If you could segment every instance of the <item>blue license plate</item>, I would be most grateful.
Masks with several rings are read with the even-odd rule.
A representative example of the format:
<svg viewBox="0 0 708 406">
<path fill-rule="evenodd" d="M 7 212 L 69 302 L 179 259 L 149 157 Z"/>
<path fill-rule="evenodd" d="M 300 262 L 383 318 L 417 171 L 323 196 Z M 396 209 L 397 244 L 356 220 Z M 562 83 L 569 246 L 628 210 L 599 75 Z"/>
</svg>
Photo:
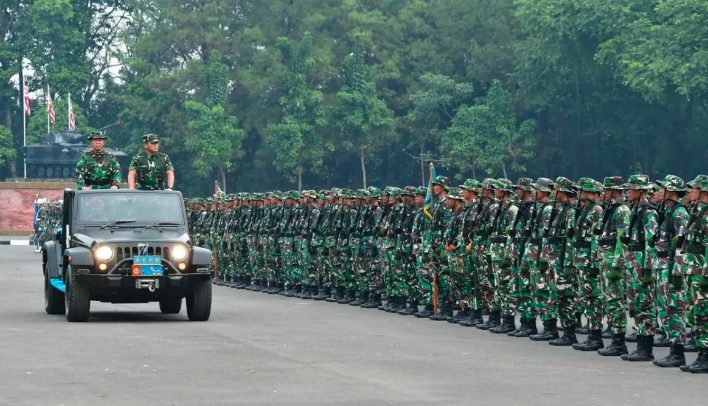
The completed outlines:
<svg viewBox="0 0 708 406">
<path fill-rule="evenodd" d="M 133 256 L 133 265 L 139 265 L 141 268 L 141 274 L 144 276 L 163 276 L 163 267 L 161 263 L 161 256 L 149 255 L 143 255 L 139 256 Z"/>
</svg>

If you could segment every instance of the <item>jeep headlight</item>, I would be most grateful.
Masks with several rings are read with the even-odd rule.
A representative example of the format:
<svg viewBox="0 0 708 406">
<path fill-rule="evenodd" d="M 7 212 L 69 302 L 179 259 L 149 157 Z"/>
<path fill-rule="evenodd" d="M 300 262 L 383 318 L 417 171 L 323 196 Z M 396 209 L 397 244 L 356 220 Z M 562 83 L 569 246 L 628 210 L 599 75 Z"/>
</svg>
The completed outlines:
<svg viewBox="0 0 708 406">
<path fill-rule="evenodd" d="M 176 261 L 183 261 L 187 258 L 188 252 L 187 248 L 183 245 L 177 245 L 172 248 L 172 249 L 170 253 L 171 258 Z"/>
<path fill-rule="evenodd" d="M 111 247 L 107 246 L 102 246 L 95 250 L 95 257 L 100 261 L 108 261 L 113 258 L 114 252 L 114 251 Z"/>
</svg>

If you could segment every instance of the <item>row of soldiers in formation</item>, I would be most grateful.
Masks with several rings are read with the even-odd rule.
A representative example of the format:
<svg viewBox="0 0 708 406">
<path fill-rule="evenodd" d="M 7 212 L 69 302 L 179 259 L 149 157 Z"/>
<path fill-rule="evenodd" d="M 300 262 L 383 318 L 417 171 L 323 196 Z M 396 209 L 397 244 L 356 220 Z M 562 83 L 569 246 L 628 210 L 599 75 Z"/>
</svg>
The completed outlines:
<svg viewBox="0 0 708 406">
<path fill-rule="evenodd" d="M 212 249 L 215 254 L 215 281 L 219 284 L 310 299 L 332 301 L 457 323 L 515 337 L 523 337 L 630 361 L 653 361 L 657 365 L 697 373 L 708 373 L 708 211 L 708 176 L 699 176 L 688 184 L 673 174 L 653 183 L 646 175 L 632 175 L 626 183 L 620 176 L 606 177 L 602 183 L 587 177 L 574 182 L 566 178 L 520 178 L 515 185 L 507 179 L 466 180 L 460 187 L 450 187 L 449 178 L 437 175 L 429 188 L 342 189 L 240 194 L 187 201 L 193 240 Z M 628 317 L 633 319 L 637 349 L 630 353 L 626 346 Z M 671 347 L 668 357 L 654 360 L 654 345 Z M 696 360 L 688 365 L 685 354 L 689 347 L 700 352 Z M 587 339 L 580 343 L 575 335 L 586 328 Z M 537 317 L 542 321 L 543 329 L 537 330 Z M 603 318 L 609 324 L 603 335 Z M 602 338 L 612 338 L 606 347 Z M 582 315 L 588 326 L 581 326 Z"/>
</svg>

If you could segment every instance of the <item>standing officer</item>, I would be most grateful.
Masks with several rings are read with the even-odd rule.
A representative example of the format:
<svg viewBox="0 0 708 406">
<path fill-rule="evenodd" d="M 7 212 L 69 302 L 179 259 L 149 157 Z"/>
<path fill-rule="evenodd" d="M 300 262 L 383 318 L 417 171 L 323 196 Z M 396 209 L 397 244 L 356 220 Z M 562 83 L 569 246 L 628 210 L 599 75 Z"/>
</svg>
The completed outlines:
<svg viewBox="0 0 708 406">
<path fill-rule="evenodd" d="M 129 189 L 150 190 L 160 190 L 164 189 L 171 190 L 174 185 L 174 168 L 168 155 L 159 152 L 159 137 L 155 134 L 147 134 L 143 136 L 143 146 L 144 150 L 134 156 L 129 167 L 128 180 Z"/>
<path fill-rule="evenodd" d="M 115 156 L 110 153 L 104 151 L 107 136 L 102 131 L 97 131 L 92 133 L 87 137 L 91 146 L 91 151 L 82 154 L 80 158 L 77 162 L 75 172 L 76 176 L 77 190 L 104 189 L 117 189 L 121 180 L 120 166 Z"/>
</svg>

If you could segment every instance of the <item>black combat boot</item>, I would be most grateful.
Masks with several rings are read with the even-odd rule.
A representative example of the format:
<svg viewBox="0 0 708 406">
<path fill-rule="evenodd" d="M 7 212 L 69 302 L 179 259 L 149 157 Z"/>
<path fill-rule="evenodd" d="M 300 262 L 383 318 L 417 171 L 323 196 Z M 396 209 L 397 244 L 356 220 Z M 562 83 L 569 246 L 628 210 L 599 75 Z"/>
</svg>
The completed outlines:
<svg viewBox="0 0 708 406">
<path fill-rule="evenodd" d="M 325 300 L 328 302 L 336 302 L 342 298 L 344 293 L 344 288 L 340 286 L 334 286 L 333 288 L 332 286 L 330 293 L 330 297 Z"/>
<path fill-rule="evenodd" d="M 472 310 L 468 319 L 460 321 L 458 324 L 465 327 L 475 327 L 475 326 L 484 322 L 482 318 L 482 310 L 480 309 L 476 309 Z"/>
<path fill-rule="evenodd" d="M 438 321 L 447 321 L 453 317 L 453 303 L 445 301 L 439 309 L 437 314 L 427 317 L 431 320 Z"/>
<path fill-rule="evenodd" d="M 536 323 L 536 317 L 526 318 L 526 325 L 524 329 L 522 329 L 513 336 L 521 338 L 528 337 L 538 334 Z"/>
<path fill-rule="evenodd" d="M 543 331 L 537 334 L 530 335 L 529 338 L 534 341 L 547 341 L 555 339 L 559 337 L 557 325 L 557 319 L 550 319 L 543 322 L 544 327 Z"/>
<path fill-rule="evenodd" d="M 637 332 L 635 331 L 625 337 L 625 341 L 628 342 L 637 342 Z"/>
<path fill-rule="evenodd" d="M 637 337 L 637 350 L 633 351 L 632 353 L 623 355 L 621 356 L 622 360 L 629 361 L 639 362 L 644 361 L 650 361 L 654 360 L 653 351 L 653 343 L 654 339 L 653 335 L 649 336 L 639 335 Z"/>
<path fill-rule="evenodd" d="M 684 350 L 684 346 L 681 344 L 673 344 L 670 349 L 669 354 L 664 358 L 657 360 L 653 361 L 654 365 L 661 367 L 679 367 L 686 364 L 686 360 Z"/>
<path fill-rule="evenodd" d="M 433 315 L 433 305 L 431 304 L 426 304 L 423 309 L 415 313 L 414 316 L 418 318 L 427 318 L 432 315 Z"/>
<path fill-rule="evenodd" d="M 405 310 L 406 309 L 407 297 L 403 296 L 400 297 L 399 296 L 391 311 L 393 313 L 400 313 L 400 312 Z"/>
<path fill-rule="evenodd" d="M 515 323 L 515 317 L 512 315 L 506 315 L 502 317 L 502 321 L 500 325 L 489 329 L 489 332 L 496 334 L 506 334 L 516 330 Z"/>
<path fill-rule="evenodd" d="M 613 338 L 613 335 L 609 326 L 604 330 L 602 331 L 601 336 L 604 339 L 609 339 Z"/>
<path fill-rule="evenodd" d="M 464 310 L 458 310 L 458 312 L 449 320 L 448 321 L 452 323 L 459 323 L 464 320 L 469 318 L 472 312 L 471 309 L 468 308 Z"/>
<path fill-rule="evenodd" d="M 311 285 L 303 285 L 301 297 L 302 299 L 309 300 L 313 298 L 314 294 L 315 287 Z"/>
<path fill-rule="evenodd" d="M 367 291 L 360 291 L 359 293 L 358 291 L 357 299 L 349 303 L 349 305 L 354 306 L 360 306 L 367 302 L 369 298 L 369 292 Z"/>
<path fill-rule="evenodd" d="M 317 293 L 313 298 L 314 300 L 319 301 L 325 300 L 326 298 L 330 297 L 331 291 L 332 290 L 328 287 L 319 287 Z"/>
<path fill-rule="evenodd" d="M 353 290 L 346 290 L 344 297 L 337 301 L 337 303 L 342 304 L 347 304 L 355 300 L 356 292 Z"/>
<path fill-rule="evenodd" d="M 399 305 L 400 300 L 400 296 L 392 296 L 389 300 L 387 304 L 384 309 L 385 312 L 395 312 Z"/>
<path fill-rule="evenodd" d="M 607 347 L 604 348 L 597 351 L 599 355 L 606 356 L 620 356 L 628 353 L 627 347 L 625 343 L 625 333 L 620 333 L 618 334 L 613 334 L 611 344 Z"/>
<path fill-rule="evenodd" d="M 571 346 L 578 343 L 576 335 L 575 326 L 571 326 L 567 327 L 564 327 L 563 332 L 563 336 L 553 340 L 549 340 L 549 345 L 556 346 Z"/>
<path fill-rule="evenodd" d="M 283 291 L 282 291 L 279 293 L 283 296 L 290 297 L 294 296 L 293 286 L 292 285 L 288 283 Z"/>
<path fill-rule="evenodd" d="M 523 317 L 520 317 L 520 323 L 519 327 L 515 328 L 515 330 L 508 332 L 507 335 L 511 337 L 514 337 L 517 333 L 526 328 L 527 324 L 527 319 Z"/>
<path fill-rule="evenodd" d="M 487 321 L 477 325 L 476 328 L 483 330 L 488 330 L 495 327 L 499 326 L 501 323 L 501 312 L 498 310 L 491 310 Z"/>
<path fill-rule="evenodd" d="M 654 337 L 654 340 L 653 347 L 657 348 L 664 347 L 671 347 L 671 342 L 664 331 L 660 331 L 662 332 L 658 332 Z"/>
<path fill-rule="evenodd" d="M 692 337 L 688 337 L 684 346 L 684 351 L 687 352 L 698 352 L 698 348 L 696 344 L 695 339 Z"/>
<path fill-rule="evenodd" d="M 693 373 L 708 373 L 708 348 L 700 348 L 698 357 L 696 361 L 688 366 L 686 371 L 683 366 L 680 370 Z"/>
<path fill-rule="evenodd" d="M 408 304 L 408 306 L 397 312 L 400 314 L 403 315 L 413 315 L 418 312 L 418 300 L 416 299 L 409 299 Z"/>
<path fill-rule="evenodd" d="M 381 295 L 376 292 L 370 292 L 369 297 L 367 302 L 361 305 L 362 308 L 376 308 L 381 305 Z"/>
<path fill-rule="evenodd" d="M 578 314 L 577 318 L 577 322 L 576 326 L 581 326 L 576 329 L 576 333 L 584 335 L 589 334 L 590 329 L 589 328 L 589 324 L 583 325 L 582 322 L 582 316 Z"/>
<path fill-rule="evenodd" d="M 573 344 L 573 349 L 581 351 L 595 351 L 604 348 L 604 343 L 601 336 L 601 330 L 591 330 L 586 341 L 582 343 Z"/>
<path fill-rule="evenodd" d="M 387 296 L 385 305 L 384 303 L 380 304 L 377 308 L 379 310 L 386 311 L 392 307 L 393 305 L 393 300 L 396 298 L 393 296 Z"/>
</svg>

